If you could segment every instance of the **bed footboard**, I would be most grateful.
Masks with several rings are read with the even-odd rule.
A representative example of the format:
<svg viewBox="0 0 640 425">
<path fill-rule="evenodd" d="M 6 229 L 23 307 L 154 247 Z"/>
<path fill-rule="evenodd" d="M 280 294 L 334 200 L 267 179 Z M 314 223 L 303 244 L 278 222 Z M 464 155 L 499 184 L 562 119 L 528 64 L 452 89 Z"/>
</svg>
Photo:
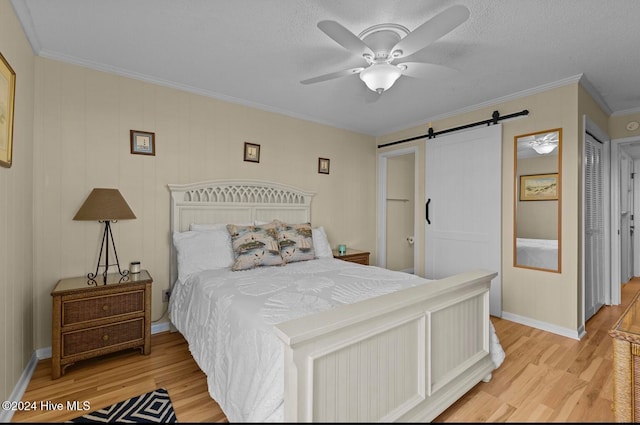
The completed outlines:
<svg viewBox="0 0 640 425">
<path fill-rule="evenodd" d="M 489 292 L 491 281 L 498 273 L 477 270 L 434 281 L 426 284 L 279 324 L 276 331 L 285 345 L 285 366 L 284 422 L 350 422 L 431 421 L 480 381 L 489 379 L 494 368 L 489 351 L 490 324 L 489 307 Z"/>
</svg>

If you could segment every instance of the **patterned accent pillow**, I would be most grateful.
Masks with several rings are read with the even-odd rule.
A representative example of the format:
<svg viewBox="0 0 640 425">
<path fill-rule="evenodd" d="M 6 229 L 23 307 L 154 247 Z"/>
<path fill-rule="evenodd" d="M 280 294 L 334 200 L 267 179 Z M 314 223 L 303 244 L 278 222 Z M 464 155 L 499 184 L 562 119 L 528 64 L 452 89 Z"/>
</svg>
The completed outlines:
<svg viewBox="0 0 640 425">
<path fill-rule="evenodd" d="M 277 224 L 273 222 L 263 225 L 242 225 L 228 224 L 227 229 L 231 237 L 232 245 L 234 256 L 234 262 L 231 268 L 233 271 L 246 270 L 261 266 L 280 265 L 284 263 L 280 253 L 278 242 L 278 231 Z"/>
<path fill-rule="evenodd" d="M 278 240 L 280 249 L 280 253 L 284 263 L 311 260 L 315 258 L 315 253 L 312 232 L 311 223 L 289 224 L 276 220 L 278 227 Z"/>
</svg>

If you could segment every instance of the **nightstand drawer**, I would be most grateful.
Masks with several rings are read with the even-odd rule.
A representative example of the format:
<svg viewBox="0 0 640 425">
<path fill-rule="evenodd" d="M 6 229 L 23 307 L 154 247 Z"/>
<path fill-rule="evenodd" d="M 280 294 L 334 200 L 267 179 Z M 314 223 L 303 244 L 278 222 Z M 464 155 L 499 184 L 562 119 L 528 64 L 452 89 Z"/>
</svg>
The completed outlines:
<svg viewBox="0 0 640 425">
<path fill-rule="evenodd" d="M 345 254 L 339 254 L 338 250 L 333 249 L 333 254 L 334 258 L 349 262 L 361 264 L 365 265 L 369 265 L 370 252 L 357 250 L 348 248 Z"/>
<path fill-rule="evenodd" d="M 62 334 L 62 358 L 73 355 L 125 343 L 144 339 L 145 335 L 145 327 L 144 318 L 140 318 L 129 321 L 72 332 Z"/>
<path fill-rule="evenodd" d="M 63 301 L 62 306 L 62 326 L 126 314 L 132 313 L 143 312 L 145 307 L 144 302 L 144 290 L 140 290 L 125 293 L 88 298 L 77 300 Z"/>
<path fill-rule="evenodd" d="M 366 254 L 358 255 L 352 255 L 347 261 L 360 264 L 369 265 L 369 253 L 364 253 Z"/>
</svg>

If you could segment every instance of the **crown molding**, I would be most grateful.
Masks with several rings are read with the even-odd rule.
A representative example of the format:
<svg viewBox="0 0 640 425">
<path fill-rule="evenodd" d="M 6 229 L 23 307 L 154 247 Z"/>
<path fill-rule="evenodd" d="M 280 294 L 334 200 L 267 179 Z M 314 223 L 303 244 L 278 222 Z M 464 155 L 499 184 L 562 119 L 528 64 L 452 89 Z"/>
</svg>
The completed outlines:
<svg viewBox="0 0 640 425">
<path fill-rule="evenodd" d="M 594 100 L 605 113 L 610 116 L 613 112 L 606 102 L 584 74 L 582 74 L 579 82 L 580 84 Z"/>
<path fill-rule="evenodd" d="M 610 115 L 614 116 L 622 116 L 635 114 L 640 113 L 640 107 L 636 107 L 636 108 L 627 109 L 614 112 Z"/>
<path fill-rule="evenodd" d="M 574 76 L 528 89 L 517 92 L 487 101 L 449 112 L 421 120 L 412 125 L 394 129 L 384 134 L 389 134 L 409 128 L 418 126 L 422 126 L 427 122 L 431 122 L 445 119 L 472 112 L 481 109 L 525 97 L 533 95 L 557 88 L 572 84 L 580 83 L 583 74 L 579 74 Z"/>
<path fill-rule="evenodd" d="M 40 44 L 34 28 L 32 16 L 29 8 L 26 2 L 17 0 L 11 0 L 11 3 L 20 23 L 27 38 L 31 46 L 33 52 L 37 57 L 41 50 Z"/>
</svg>

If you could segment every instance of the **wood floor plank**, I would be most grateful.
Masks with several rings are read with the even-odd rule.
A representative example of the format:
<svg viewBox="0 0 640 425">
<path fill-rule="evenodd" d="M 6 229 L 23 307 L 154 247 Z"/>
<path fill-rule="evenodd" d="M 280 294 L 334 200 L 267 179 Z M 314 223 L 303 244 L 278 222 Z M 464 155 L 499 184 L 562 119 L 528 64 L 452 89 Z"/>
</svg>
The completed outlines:
<svg viewBox="0 0 640 425">
<path fill-rule="evenodd" d="M 640 289 L 640 279 L 636 278 L 622 287 L 622 304 L 618 306 L 605 306 L 586 323 L 586 335 L 579 341 L 497 318 L 491 318 L 506 355 L 503 365 L 494 371 L 490 383 L 481 382 L 433 421 L 442 422 L 613 422 L 612 339 L 608 333 L 633 297 Z M 64 402 L 68 400 L 89 401 L 92 409 L 101 408 L 157 388 L 167 388 L 179 422 L 228 422 L 224 413 L 208 393 L 206 377 L 192 358 L 187 343 L 179 333 L 166 332 L 152 335 L 151 355 L 141 355 L 139 350 L 116 353 L 78 363 L 70 367 L 60 379 L 51 380 L 51 359 L 39 361 L 22 399 L 34 402 Z M 71 411 L 50 411 L 40 409 L 33 411 L 18 411 L 12 418 L 12 422 L 62 422 L 84 413 Z"/>
</svg>

